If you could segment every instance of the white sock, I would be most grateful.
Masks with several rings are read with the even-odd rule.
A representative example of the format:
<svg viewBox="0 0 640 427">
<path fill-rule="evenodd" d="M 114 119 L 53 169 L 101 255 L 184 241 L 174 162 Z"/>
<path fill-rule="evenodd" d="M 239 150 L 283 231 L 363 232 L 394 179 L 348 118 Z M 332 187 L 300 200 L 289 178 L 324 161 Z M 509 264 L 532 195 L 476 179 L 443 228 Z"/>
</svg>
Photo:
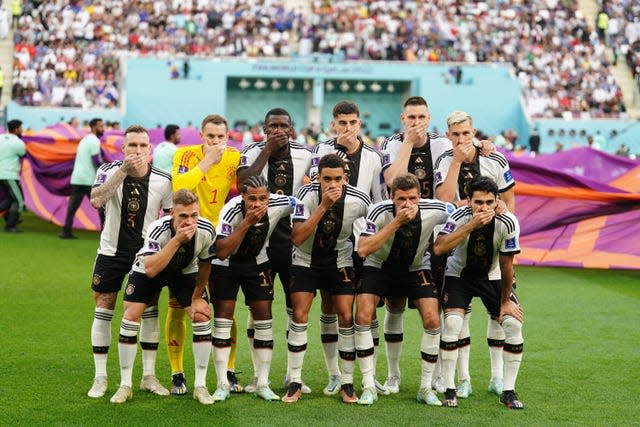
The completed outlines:
<svg viewBox="0 0 640 427">
<path fill-rule="evenodd" d="M 458 339 L 463 322 L 463 314 L 453 311 L 445 314 L 444 319 L 444 327 L 442 332 L 440 346 L 441 352 L 440 356 L 441 362 L 441 368 L 445 389 L 455 389 L 455 371 L 458 354 Z"/>
<path fill-rule="evenodd" d="M 227 369 L 231 348 L 231 331 L 233 320 L 221 318 L 215 318 L 214 321 L 213 344 L 213 352 L 215 371 L 216 369 L 217 383 L 218 387 L 229 386 L 227 375 Z"/>
<path fill-rule="evenodd" d="M 132 373 L 137 351 L 137 335 L 140 327 L 140 323 L 127 320 L 123 318 L 121 322 L 119 342 L 118 344 L 121 379 L 120 385 L 132 387 Z"/>
<path fill-rule="evenodd" d="M 487 342 L 489 347 L 489 351 L 491 364 L 491 378 L 503 378 L 503 351 L 505 336 L 503 327 L 495 320 L 488 316 L 487 329 Z"/>
<path fill-rule="evenodd" d="M 398 309 L 391 309 L 385 306 L 385 317 L 384 326 L 385 344 L 387 356 L 388 370 L 388 377 L 396 377 L 400 378 L 400 361 L 403 337 L 403 316 L 404 308 Z"/>
<path fill-rule="evenodd" d="M 376 379 L 377 369 L 377 360 L 379 352 L 379 323 L 376 317 L 372 321 L 370 328 L 371 328 L 371 334 L 373 342 L 373 347 L 374 351 L 373 356 L 373 378 Z"/>
<path fill-rule="evenodd" d="M 354 324 L 355 334 L 355 347 L 362 376 L 362 383 L 363 389 L 369 387 L 374 387 L 374 343 L 371 331 L 371 327 L 366 325 L 360 325 Z"/>
<path fill-rule="evenodd" d="M 257 376 L 258 369 L 256 363 L 256 355 L 254 347 L 254 339 L 255 333 L 254 322 L 251 310 L 248 310 L 247 321 L 247 336 L 252 363 L 254 376 Z"/>
<path fill-rule="evenodd" d="M 269 373 L 271 365 L 273 352 L 273 342 L 272 320 L 254 320 L 255 332 L 255 337 L 253 342 L 255 349 L 256 376 L 258 377 L 257 385 L 258 387 L 267 386 L 269 383 Z"/>
<path fill-rule="evenodd" d="M 440 329 L 424 329 L 423 331 L 420 349 L 421 353 L 422 362 L 421 383 L 420 388 L 430 388 L 436 363 L 438 359 L 438 354 L 440 338 Z"/>
<path fill-rule="evenodd" d="M 355 369 L 355 359 L 356 355 L 355 350 L 355 345 L 354 326 L 346 328 L 339 327 L 339 331 L 338 348 L 340 357 L 342 364 L 342 384 L 353 384 L 353 377 Z"/>
<path fill-rule="evenodd" d="M 290 372 L 290 382 L 294 382 L 301 383 L 302 368 L 307 347 L 308 337 L 307 335 L 308 323 L 299 324 L 292 321 L 288 339 L 288 364 Z"/>
<path fill-rule="evenodd" d="M 142 354 L 143 376 L 151 375 L 155 376 L 155 370 L 157 351 L 159 342 L 160 330 L 158 311 L 158 306 L 149 306 L 143 311 L 140 328 L 140 345 L 142 349 Z"/>
<path fill-rule="evenodd" d="M 462 327 L 459 337 L 458 346 L 458 357 L 457 366 L 458 382 L 465 380 L 470 380 L 469 366 L 470 350 L 471 349 L 470 342 L 470 335 L 469 324 L 471 316 L 471 304 L 464 316 Z"/>
<path fill-rule="evenodd" d="M 212 350 L 211 339 L 211 326 L 209 321 L 204 322 L 192 323 L 193 336 L 192 341 L 192 349 L 194 357 L 195 373 L 194 387 L 206 387 L 206 377 L 208 368 L 209 358 Z"/>
<path fill-rule="evenodd" d="M 107 361 L 109 348 L 111 341 L 111 323 L 113 316 L 114 310 L 97 307 L 95 309 L 94 318 L 91 329 L 91 340 L 92 344 L 95 369 L 95 376 L 107 376 Z"/>
<path fill-rule="evenodd" d="M 322 313 L 320 320 L 320 332 L 325 362 L 329 375 L 333 375 L 340 376 L 340 370 L 338 364 L 338 323 L 336 314 L 326 314 Z"/>
<path fill-rule="evenodd" d="M 505 341 L 503 357 L 504 359 L 504 390 L 515 390 L 515 384 L 522 358 L 523 348 L 522 323 L 510 316 L 504 316 L 502 326 L 505 332 Z"/>
</svg>

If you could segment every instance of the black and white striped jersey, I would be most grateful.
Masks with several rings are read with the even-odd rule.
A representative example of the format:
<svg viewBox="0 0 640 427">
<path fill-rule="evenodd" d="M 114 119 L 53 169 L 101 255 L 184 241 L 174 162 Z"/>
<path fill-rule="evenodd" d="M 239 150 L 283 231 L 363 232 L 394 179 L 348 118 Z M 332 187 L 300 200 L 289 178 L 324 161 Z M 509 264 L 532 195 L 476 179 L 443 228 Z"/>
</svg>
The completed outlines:
<svg viewBox="0 0 640 427">
<path fill-rule="evenodd" d="M 499 263 L 499 254 L 512 255 L 520 253 L 519 237 L 520 231 L 518 219 L 511 213 L 496 215 L 493 222 L 482 228 L 492 229 L 492 239 L 482 235 L 482 229 L 477 230 L 478 237 L 474 238 L 473 234 L 465 238 L 454 250 L 452 255 L 447 258 L 446 276 L 460 277 L 463 270 L 472 271 L 484 268 L 488 271 L 488 279 L 497 280 L 501 278 Z M 461 207 L 452 213 L 439 234 L 449 234 L 472 220 L 472 207 Z M 486 266 L 476 265 L 469 260 L 470 255 L 478 263 L 486 263 Z M 468 247 L 471 240 L 473 247 Z"/>
<path fill-rule="evenodd" d="M 254 224 L 246 234 L 242 242 L 229 258 L 222 260 L 216 258 L 211 262 L 216 265 L 228 266 L 252 264 L 258 265 L 268 261 L 266 250 L 267 241 L 276 228 L 281 219 L 290 217 L 296 205 L 296 199 L 292 196 L 281 195 L 270 193 L 267 212 L 260 222 Z M 216 230 L 218 238 L 223 239 L 231 234 L 243 220 L 245 216 L 244 204 L 241 195 L 233 198 L 225 204 L 221 211 Z"/>
<path fill-rule="evenodd" d="M 431 234 L 435 226 L 445 223 L 450 214 L 455 209 L 452 204 L 430 199 L 420 199 L 418 203 L 419 211 L 414 220 L 410 221 L 399 228 L 391 239 L 387 240 L 381 248 L 367 256 L 363 265 L 395 271 L 416 271 L 424 269 L 430 269 L 430 259 L 428 249 Z M 359 237 L 375 235 L 392 221 L 396 215 L 394 203 L 390 199 L 370 206 L 366 219 L 366 225 Z"/>
<path fill-rule="evenodd" d="M 436 160 L 444 153 L 452 148 L 452 144 L 450 140 L 444 136 L 436 133 L 429 133 L 427 136 L 427 143 L 421 147 L 414 147 L 411 152 L 406 173 L 407 172 L 414 174 L 419 180 L 421 187 L 421 198 L 434 198 L 435 188 L 433 181 Z M 383 156 L 383 171 L 389 167 L 396 159 L 401 146 L 404 141 L 404 133 L 397 133 L 385 139 L 381 145 L 381 152 Z"/>
<path fill-rule="evenodd" d="M 281 194 L 289 196 L 295 195 L 298 189 L 302 186 L 311 166 L 311 151 L 305 146 L 294 141 L 289 141 L 289 156 L 281 159 L 270 157 L 262 172 L 263 176 L 267 179 L 270 193 Z M 271 235 L 268 246 L 291 246 L 290 238 L 291 228 L 290 217 L 283 218 Z M 255 161 L 267 143 L 263 141 L 249 145 L 243 149 L 240 160 L 239 171 L 250 167 Z"/>
<path fill-rule="evenodd" d="M 127 176 L 104 206 L 105 214 L 105 221 L 103 230 L 100 237 L 100 244 L 97 252 L 102 255 L 113 256 L 119 255 L 128 256 L 138 251 L 143 244 L 145 235 L 150 224 L 158 218 L 162 209 L 168 210 L 172 205 L 172 191 L 171 176 L 162 170 L 150 166 L 148 174 L 141 178 L 135 178 Z M 122 166 L 122 160 L 101 165 L 97 172 L 93 188 L 100 187 Z"/>
<path fill-rule="evenodd" d="M 349 238 L 353 231 L 353 223 L 359 218 L 365 217 L 371 200 L 367 194 L 352 186 L 346 185 L 343 195 L 323 216 L 316 229 L 300 246 L 294 246 L 292 260 L 293 265 L 315 268 L 339 268 L 353 266 L 352 257 L 353 246 Z M 313 182 L 300 188 L 297 194 L 297 203 L 292 218 L 292 222 L 305 221 L 317 209 L 320 203 L 320 183 Z"/>
<path fill-rule="evenodd" d="M 213 224 L 204 217 L 199 217 L 197 221 L 197 229 L 192 239 L 178 249 L 167 266 L 163 271 L 175 274 L 190 274 L 198 271 L 198 260 L 204 260 L 212 258 L 215 254 L 215 247 L 214 245 L 216 237 Z M 171 216 L 167 215 L 152 223 L 149 227 L 143 246 L 137 254 L 136 259 L 133 265 L 133 271 L 145 274 L 145 257 L 158 253 L 165 247 L 174 236 L 175 232 L 172 228 L 173 221 Z"/>
<path fill-rule="evenodd" d="M 318 173 L 318 166 L 320 158 L 327 154 L 337 154 L 345 160 L 347 164 L 349 179 L 349 184 L 368 194 L 374 203 L 387 199 L 387 193 L 382 172 L 383 163 L 381 154 L 373 148 L 365 144 L 359 136 L 360 145 L 360 149 L 352 154 L 347 154 L 345 148 L 337 143 L 337 138 L 333 138 L 317 144 L 313 147 L 311 165 L 309 175 L 312 180 L 317 179 Z"/>
<path fill-rule="evenodd" d="M 462 181 L 468 182 L 478 174 L 492 178 L 496 183 L 500 193 L 504 192 L 515 186 L 515 181 L 507 160 L 504 155 L 498 152 L 491 153 L 487 156 L 480 156 L 479 151 L 476 160 L 471 164 L 463 165 L 460 170 L 459 185 Z M 453 159 L 453 150 L 448 150 L 437 159 L 434 174 L 434 189 L 443 184 Z M 466 194 L 461 194 L 459 187 L 456 200 L 460 200 L 466 198 Z"/>
</svg>

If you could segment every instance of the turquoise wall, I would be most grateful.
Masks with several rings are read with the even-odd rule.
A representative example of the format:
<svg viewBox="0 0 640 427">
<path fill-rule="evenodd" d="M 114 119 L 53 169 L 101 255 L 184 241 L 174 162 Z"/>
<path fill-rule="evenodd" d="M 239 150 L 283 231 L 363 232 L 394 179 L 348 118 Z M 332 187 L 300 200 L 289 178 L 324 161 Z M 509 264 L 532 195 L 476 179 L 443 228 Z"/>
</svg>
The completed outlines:
<svg viewBox="0 0 640 427">
<path fill-rule="evenodd" d="M 197 126 L 203 117 L 210 113 L 223 114 L 231 124 L 242 119 L 251 124 L 260 121 L 268 110 L 275 107 L 285 107 L 291 114 L 298 129 L 306 125 L 310 107 L 319 109 L 323 125 L 329 126 L 333 105 L 340 100 L 349 99 L 359 104 L 365 122 L 374 136 L 400 128 L 399 116 L 402 102 L 409 95 L 422 95 L 429 103 L 432 116 L 431 127 L 443 132 L 446 128 L 446 117 L 452 110 L 464 110 L 471 114 L 478 129 L 492 135 L 511 127 L 519 134 L 518 144 L 527 144 L 530 128 L 521 107 L 519 83 L 511 74 L 508 65 L 462 65 L 463 74 L 461 84 L 455 84 L 449 72 L 451 65 L 395 62 L 355 62 L 343 63 L 292 61 L 215 59 L 190 61 L 191 74 L 189 79 L 170 80 L 170 68 L 166 59 L 132 58 L 126 61 L 126 80 L 122 110 L 89 111 L 60 109 L 24 108 L 12 102 L 8 107 L 8 118 L 19 117 L 29 126 L 37 129 L 75 115 L 82 119 L 100 116 L 108 120 L 119 120 L 125 125 L 137 123 L 150 127 L 171 122 L 183 126 L 190 122 Z M 552 151 L 557 138 L 547 138 L 548 129 L 566 127 L 593 133 L 598 129 L 608 137 L 612 129 L 618 129 L 618 135 L 603 148 L 614 151 L 623 141 L 640 153 L 640 127 L 637 121 L 578 121 L 546 120 L 538 122 L 541 131 L 543 151 Z M 355 84 L 361 82 L 368 88 L 364 91 L 356 91 Z M 369 89 L 375 81 L 382 88 L 376 93 Z M 260 90 L 254 86 L 259 78 L 266 86 Z M 343 82 L 349 83 L 349 89 L 343 92 L 339 85 Z M 389 130 L 379 130 L 380 123 L 390 124 Z M 245 89 L 240 88 L 241 78 L 250 86 Z M 294 84 L 293 91 L 286 88 L 289 79 Z M 325 89 L 329 80 L 334 87 L 332 91 Z M 387 91 L 389 82 L 393 83 L 393 91 Z M 181 59 L 174 62 L 180 70 Z M 273 89 L 274 80 L 281 87 Z M 570 145 L 568 140 L 559 142 Z"/>
</svg>

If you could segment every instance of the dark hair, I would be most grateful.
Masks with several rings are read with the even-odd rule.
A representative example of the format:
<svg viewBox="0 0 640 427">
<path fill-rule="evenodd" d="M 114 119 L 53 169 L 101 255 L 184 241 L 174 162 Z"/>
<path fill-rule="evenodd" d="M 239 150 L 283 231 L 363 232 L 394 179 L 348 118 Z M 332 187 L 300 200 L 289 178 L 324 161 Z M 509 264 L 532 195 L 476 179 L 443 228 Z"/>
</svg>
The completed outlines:
<svg viewBox="0 0 640 427">
<path fill-rule="evenodd" d="M 204 129 L 205 125 L 209 123 L 216 125 L 220 125 L 221 124 L 225 125 L 225 126 L 228 131 L 228 124 L 225 118 L 217 114 L 210 114 L 205 117 L 202 121 L 201 125 L 201 129 Z"/>
<path fill-rule="evenodd" d="M 396 190 L 407 191 L 413 188 L 417 189 L 420 193 L 420 184 L 418 178 L 414 174 L 408 173 L 404 173 L 397 176 L 394 179 L 391 186 L 391 191 L 392 197 Z"/>
<path fill-rule="evenodd" d="M 246 193 L 249 188 L 253 188 L 268 187 L 268 183 L 266 179 L 265 179 L 263 175 L 252 175 L 244 180 L 241 186 L 241 193 Z"/>
<path fill-rule="evenodd" d="M 266 125 L 268 121 L 270 116 L 287 116 L 289 120 L 290 124 L 292 124 L 292 120 L 290 115 L 285 109 L 281 108 L 275 108 L 268 111 L 265 116 L 264 123 L 266 127 Z"/>
<path fill-rule="evenodd" d="M 104 121 L 100 118 L 92 118 L 89 123 L 89 127 L 92 129 L 96 126 L 101 122 Z"/>
<path fill-rule="evenodd" d="M 494 180 L 489 177 L 485 176 L 477 176 L 468 183 L 466 187 L 466 192 L 470 200 L 474 192 L 479 191 L 493 194 L 497 197 L 499 192 L 498 187 Z"/>
<path fill-rule="evenodd" d="M 333 109 L 332 113 L 334 118 L 341 114 L 355 114 L 359 117 L 360 114 L 358 106 L 354 103 L 350 101 L 341 101 L 336 104 Z"/>
<path fill-rule="evenodd" d="M 148 131 L 141 125 L 131 125 L 125 130 L 124 135 L 125 136 L 130 133 L 144 133 L 148 134 Z"/>
<path fill-rule="evenodd" d="M 422 97 L 418 96 L 413 96 L 409 98 L 404 102 L 403 107 L 404 108 L 408 106 L 424 106 L 428 108 L 428 104 L 426 100 Z"/>
<path fill-rule="evenodd" d="M 23 122 L 22 121 L 17 119 L 12 119 L 14 120 L 10 120 L 7 124 L 7 128 L 10 133 L 12 133 L 22 126 Z"/>
<path fill-rule="evenodd" d="M 178 130 L 179 128 L 178 126 L 173 124 L 168 124 L 164 129 L 164 136 L 165 140 L 169 140 Z"/>
<path fill-rule="evenodd" d="M 318 167 L 318 171 L 319 175 L 323 168 L 341 168 L 345 171 L 347 170 L 345 161 L 341 157 L 336 154 L 327 154 L 322 157 L 319 162 Z"/>
</svg>

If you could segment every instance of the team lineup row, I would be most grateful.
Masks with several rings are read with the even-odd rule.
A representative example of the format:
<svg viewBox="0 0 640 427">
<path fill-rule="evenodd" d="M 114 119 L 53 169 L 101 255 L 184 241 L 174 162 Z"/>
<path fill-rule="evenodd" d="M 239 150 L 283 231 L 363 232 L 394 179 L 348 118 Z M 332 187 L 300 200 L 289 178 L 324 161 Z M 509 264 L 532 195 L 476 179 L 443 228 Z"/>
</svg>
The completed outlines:
<svg viewBox="0 0 640 427">
<path fill-rule="evenodd" d="M 255 377 L 245 389 L 268 401 L 280 399 L 268 386 L 273 345 L 271 304 L 276 273 L 286 294 L 288 325 L 287 391 L 281 400 L 293 404 L 309 389 L 302 381 L 302 367 L 307 344 L 308 313 L 318 288 L 322 297 L 321 338 L 330 381 L 323 393 L 340 394 L 345 403 L 374 404 L 379 393 L 398 393 L 400 384 L 399 354 L 402 341 L 402 315 L 407 299 L 417 308 L 423 321 L 421 385 L 416 398 L 424 404 L 453 407 L 472 392 L 468 367 L 470 301 L 479 295 L 490 313 L 488 331 L 492 369 L 491 388 L 510 409 L 524 408 L 514 390 L 522 352 L 522 310 L 513 292 L 513 256 L 519 252 L 519 226 L 514 214 L 513 178 L 505 158 L 484 141 L 475 146 L 472 119 L 463 111 L 448 116 L 448 138 L 427 134 L 430 116 L 426 100 L 414 96 L 405 102 L 401 116 L 405 131 L 386 139 L 381 154 L 361 142 L 358 106 L 345 100 L 334 107 L 332 125 L 337 137 L 315 146 L 312 151 L 291 142 L 291 118 L 284 109 L 269 110 L 264 125 L 266 140 L 237 150 L 226 146 L 228 127 L 221 115 L 206 116 L 201 125 L 202 145 L 180 148 L 174 155 L 171 176 L 149 165 L 149 139 L 144 127 L 132 126 L 126 130 L 123 146 L 124 160 L 100 166 L 91 193 L 91 204 L 106 211 L 92 282 L 96 304 L 92 340 L 96 373 L 89 397 L 102 397 L 107 391 L 106 361 L 111 339 L 109 332 L 117 294 L 128 271 L 119 341 L 121 385 L 110 401 L 121 404 L 132 398 L 132 372 L 139 332 L 144 364 L 141 389 L 163 395 L 188 393 L 182 363 L 185 309 L 192 322 L 195 366 L 194 399 L 206 404 L 223 401 L 240 388 L 227 370 L 232 367 L 235 300 L 240 286 L 251 309 L 247 326 Z M 171 393 L 155 377 L 155 356 L 159 340 L 157 296 L 164 285 L 172 291 L 166 325 L 172 374 Z M 386 304 L 384 330 L 389 372 L 384 386 L 375 380 L 376 307 L 381 300 Z M 206 375 L 211 349 L 218 381 L 212 396 L 206 388 Z M 362 372 L 363 388 L 359 399 L 352 383 L 357 358 Z M 242 194 L 224 203 L 235 178 Z M 157 220 L 161 210 L 173 206 L 171 214 Z M 210 313 L 206 289 L 215 309 Z M 445 311 L 441 334 L 440 307 Z M 458 365 L 458 388 L 453 382 Z"/>
</svg>

